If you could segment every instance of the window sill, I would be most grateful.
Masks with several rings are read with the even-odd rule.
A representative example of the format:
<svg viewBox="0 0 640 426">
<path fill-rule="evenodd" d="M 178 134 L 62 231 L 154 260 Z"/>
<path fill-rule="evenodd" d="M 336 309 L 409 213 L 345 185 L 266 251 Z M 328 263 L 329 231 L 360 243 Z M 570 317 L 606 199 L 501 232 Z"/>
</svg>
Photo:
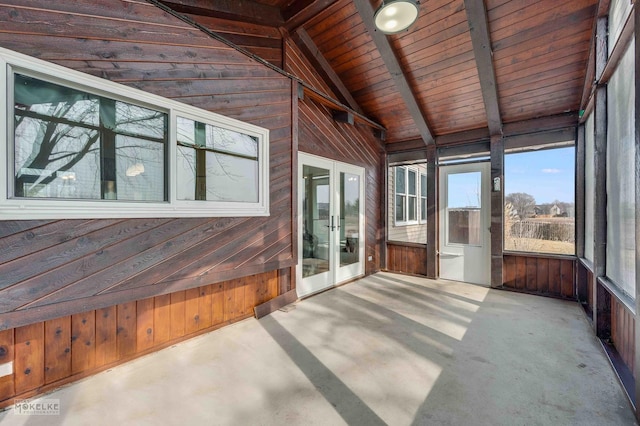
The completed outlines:
<svg viewBox="0 0 640 426">
<path fill-rule="evenodd" d="M 598 277 L 598 283 L 601 285 L 625 307 L 632 315 L 636 316 L 636 301 L 630 296 L 620 289 L 619 286 L 609 279 L 605 277 Z"/>
<path fill-rule="evenodd" d="M 503 255 L 515 256 L 524 257 L 547 258 L 556 259 L 573 260 L 577 259 L 576 255 L 549 253 L 524 252 L 518 251 L 507 251 L 503 251 Z"/>
</svg>

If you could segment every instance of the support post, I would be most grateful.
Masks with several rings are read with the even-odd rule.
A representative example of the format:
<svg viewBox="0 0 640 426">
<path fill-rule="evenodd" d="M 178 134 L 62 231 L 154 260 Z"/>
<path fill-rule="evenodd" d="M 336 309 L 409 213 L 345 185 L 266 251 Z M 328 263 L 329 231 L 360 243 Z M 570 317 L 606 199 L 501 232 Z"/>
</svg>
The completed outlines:
<svg viewBox="0 0 640 426">
<path fill-rule="evenodd" d="M 594 192 L 594 268 L 593 279 L 591 283 L 593 293 L 593 326 L 598 337 L 608 338 L 610 333 L 610 307 L 606 303 L 606 296 L 603 301 L 603 294 L 599 289 L 598 278 L 605 276 L 607 224 L 606 210 L 607 204 L 606 184 L 607 144 L 607 90 L 606 85 L 598 84 L 595 91 L 594 112 L 594 173 L 595 177 Z M 596 81 L 598 81 L 605 67 L 607 58 L 607 45 L 608 17 L 598 18 L 596 33 Z"/>
<path fill-rule="evenodd" d="M 576 158 L 575 183 L 575 231 L 576 255 L 579 260 L 585 257 L 585 214 L 586 206 L 585 181 L 586 177 L 585 170 L 586 156 L 585 145 L 586 131 L 585 124 L 581 124 L 577 129 L 576 136 L 576 147 L 575 154 Z M 575 293 L 579 302 L 586 302 L 588 283 L 584 282 L 586 278 L 586 274 L 577 262 L 576 264 L 574 280 L 576 284 Z"/>
<path fill-rule="evenodd" d="M 491 233 L 491 288 L 503 287 L 503 242 L 504 226 L 503 221 L 504 199 L 504 138 L 500 135 L 495 135 L 491 137 L 490 147 L 491 167 L 491 225 L 490 229 Z"/>
<path fill-rule="evenodd" d="M 635 265 L 636 279 L 635 300 L 636 304 L 635 325 L 635 365 L 634 377 L 636 377 L 635 384 L 635 396 L 636 418 L 640 421 L 640 386 L 640 325 L 638 321 L 640 310 L 640 283 L 637 281 L 640 276 L 640 213 L 639 209 L 640 203 L 640 102 L 640 83 L 638 82 L 640 77 L 640 11 L 637 10 L 640 6 L 640 1 L 636 0 L 633 8 L 634 18 L 635 44 L 634 60 L 635 70 L 635 110 L 634 114 L 635 146 L 635 226 Z"/>
<path fill-rule="evenodd" d="M 437 231 L 438 227 L 437 190 L 438 186 L 437 177 L 437 149 L 435 145 L 428 145 L 426 154 L 427 158 L 426 172 L 427 174 L 427 239 L 426 243 L 427 257 L 427 263 L 426 267 L 427 277 L 434 279 L 438 277 L 438 258 L 437 254 L 438 244 L 438 235 Z"/>
</svg>

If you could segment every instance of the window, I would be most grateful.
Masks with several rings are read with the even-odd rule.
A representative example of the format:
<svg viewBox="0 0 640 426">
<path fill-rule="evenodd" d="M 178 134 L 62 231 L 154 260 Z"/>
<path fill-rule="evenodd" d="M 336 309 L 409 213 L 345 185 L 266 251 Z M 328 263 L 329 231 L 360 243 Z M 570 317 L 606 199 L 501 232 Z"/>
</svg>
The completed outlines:
<svg viewBox="0 0 640 426">
<path fill-rule="evenodd" d="M 446 214 L 447 220 L 447 244 L 457 244 L 478 246 L 482 246 L 482 236 L 481 225 L 482 221 L 481 212 L 481 184 L 482 172 L 467 172 L 446 174 L 447 196 Z"/>
<path fill-rule="evenodd" d="M 607 278 L 620 288 L 632 298 L 635 298 L 636 275 L 635 235 L 636 231 L 635 214 L 636 207 L 635 202 L 635 141 L 634 116 L 635 112 L 634 99 L 635 90 L 634 85 L 634 42 L 632 42 L 614 72 L 608 84 L 607 95 L 608 108 L 607 145 L 607 226 L 606 271 Z"/>
<path fill-rule="evenodd" d="M 427 179 L 425 173 L 420 173 L 420 222 L 426 222 L 427 208 Z"/>
<path fill-rule="evenodd" d="M 394 197 L 395 203 L 395 225 L 398 226 L 417 224 L 419 220 L 426 221 L 426 173 L 419 173 L 418 169 L 405 166 L 394 166 L 395 191 Z"/>
<path fill-rule="evenodd" d="M 415 170 L 409 169 L 407 174 L 408 198 L 408 206 L 407 210 L 408 214 L 408 221 L 413 222 L 417 221 L 417 174 Z"/>
<path fill-rule="evenodd" d="M 595 156 L 594 123 L 594 115 L 590 114 L 586 120 L 585 125 L 585 185 L 584 189 L 585 197 L 585 221 L 584 225 L 585 229 L 584 235 L 585 241 L 584 257 L 590 262 L 594 262 L 594 228 L 595 224 L 594 220 L 595 204 L 595 177 L 594 160 Z"/>
<path fill-rule="evenodd" d="M 387 237 L 389 241 L 426 244 L 426 198 L 427 192 L 426 163 L 422 162 L 409 165 L 393 166 L 388 167 L 388 180 L 389 184 L 388 191 L 388 218 Z"/>
<path fill-rule="evenodd" d="M 406 167 L 395 167 L 395 220 L 396 224 L 403 222 L 406 222 L 407 218 L 406 211 L 406 201 L 407 197 L 406 192 Z"/>
<path fill-rule="evenodd" d="M 205 200 L 251 202 L 258 202 L 257 184 L 258 180 L 258 141 L 256 137 L 251 136 L 206 124 L 186 118 L 177 117 L 178 165 L 178 200 Z"/>
<path fill-rule="evenodd" d="M 14 73 L 14 161 L 13 198 L 90 199 L 144 201 L 167 201 L 164 165 L 166 159 L 167 131 L 167 114 L 157 111 L 55 84 L 24 75 Z"/>
<path fill-rule="evenodd" d="M 1 219 L 124 217 L 156 217 L 249 216 L 268 215 L 268 131 L 258 127 L 22 55 L 0 48 L 0 90 L 7 101 L 6 110 L 0 108 L 0 130 L 9 136 L 0 143 L 0 148 L 9 153 L 7 162 L 0 162 L 0 184 Z"/>
<path fill-rule="evenodd" d="M 575 175 L 575 150 L 572 146 L 536 151 L 509 153 L 505 154 L 505 179 L 504 242 L 504 250 L 543 253 L 564 254 L 575 255 L 575 191 L 574 187 Z"/>
</svg>

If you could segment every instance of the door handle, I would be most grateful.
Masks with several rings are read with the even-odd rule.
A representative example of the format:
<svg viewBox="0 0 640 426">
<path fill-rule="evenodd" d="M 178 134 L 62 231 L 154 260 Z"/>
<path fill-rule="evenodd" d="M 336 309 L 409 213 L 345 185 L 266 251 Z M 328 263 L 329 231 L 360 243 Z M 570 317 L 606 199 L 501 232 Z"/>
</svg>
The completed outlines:
<svg viewBox="0 0 640 426">
<path fill-rule="evenodd" d="M 334 231 L 335 229 L 339 230 L 340 228 L 340 222 L 338 219 L 338 223 L 336 227 L 335 222 L 335 216 L 332 215 L 331 218 L 330 225 L 324 225 L 329 228 L 330 228 L 331 231 Z"/>
<path fill-rule="evenodd" d="M 449 256 L 459 257 L 463 256 L 463 254 L 453 253 L 445 252 L 441 252 L 440 255 L 444 255 Z"/>
</svg>

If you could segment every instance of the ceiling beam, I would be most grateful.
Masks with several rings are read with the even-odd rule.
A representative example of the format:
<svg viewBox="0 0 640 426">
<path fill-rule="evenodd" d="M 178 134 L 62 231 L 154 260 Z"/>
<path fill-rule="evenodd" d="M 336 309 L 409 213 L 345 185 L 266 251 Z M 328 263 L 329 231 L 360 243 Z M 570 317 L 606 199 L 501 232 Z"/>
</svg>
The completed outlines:
<svg viewBox="0 0 640 426">
<path fill-rule="evenodd" d="M 386 128 L 372 120 L 324 94 L 306 83 L 299 81 L 299 82 L 302 87 L 302 97 L 298 96 L 301 100 L 307 97 L 320 104 L 330 108 L 331 110 L 338 111 L 344 111 L 352 114 L 354 123 L 362 123 L 378 131 L 386 132 Z"/>
<path fill-rule="evenodd" d="M 312 18 L 316 17 L 320 13 L 337 1 L 337 0 L 297 0 L 282 10 L 281 13 L 285 21 L 284 27 L 290 32 L 292 32 L 303 25 Z"/>
<path fill-rule="evenodd" d="M 342 81 L 330 65 L 322 53 L 318 48 L 304 28 L 300 27 L 291 36 L 293 40 L 303 51 L 307 56 L 316 70 L 320 73 L 323 78 L 341 99 L 343 101 L 355 111 L 362 113 L 362 111 L 349 91 L 344 85 Z"/>
<path fill-rule="evenodd" d="M 514 138 L 527 135 L 532 141 L 538 136 L 545 141 L 548 137 L 547 133 L 559 131 L 567 132 L 566 128 L 575 130 L 579 120 L 577 111 L 566 113 L 522 121 L 507 123 L 503 124 L 503 138 Z M 475 144 L 481 144 L 490 141 L 491 137 L 489 129 L 485 127 L 445 135 L 441 135 L 436 138 L 436 145 L 439 147 L 448 147 L 460 145 Z M 407 141 L 387 144 L 387 152 L 391 152 L 418 149 L 420 148 L 417 140 Z"/>
<path fill-rule="evenodd" d="M 200 0 L 161 0 L 161 2 L 178 12 L 183 13 L 214 17 L 255 24 L 274 27 L 283 26 L 285 21 L 278 8 L 248 0 L 218 0 L 214 1 Z"/>
<path fill-rule="evenodd" d="M 464 0 L 465 8 L 470 31 L 476 64 L 482 92 L 489 131 L 492 136 L 502 134 L 502 123 L 498 99 L 497 87 L 493 62 L 493 55 L 491 44 L 487 14 L 484 1 L 470 0 Z"/>
<path fill-rule="evenodd" d="M 398 91 L 402 97 L 409 112 L 413 120 L 419 131 L 421 137 L 426 145 L 430 145 L 435 144 L 434 137 L 430 129 L 425 115 L 422 111 L 419 105 L 397 57 L 385 34 L 377 30 L 374 25 L 374 12 L 369 0 L 352 0 L 357 9 L 369 34 L 374 42 L 391 76 Z"/>
</svg>

